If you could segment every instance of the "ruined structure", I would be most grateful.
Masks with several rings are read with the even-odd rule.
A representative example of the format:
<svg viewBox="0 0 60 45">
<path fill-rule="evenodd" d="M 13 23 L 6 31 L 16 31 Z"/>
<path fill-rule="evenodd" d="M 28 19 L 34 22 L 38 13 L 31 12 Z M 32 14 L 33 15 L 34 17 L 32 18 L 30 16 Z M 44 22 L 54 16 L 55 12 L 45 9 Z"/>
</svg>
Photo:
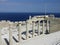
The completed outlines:
<svg viewBox="0 0 60 45">
<path fill-rule="evenodd" d="M 29 16 L 29 17 L 30 18 L 25 21 L 14 22 L 8 21 L 4 21 L 6 20 L 2 21 L 4 20 L 0 21 L 0 44 L 3 45 L 20 45 L 20 43 L 24 42 L 26 40 L 33 38 L 37 36 L 48 34 L 50 33 L 50 23 L 51 19 L 54 19 L 54 16 L 44 15 L 40 15 L 42 16 L 32 16 L 34 17 Z"/>
</svg>

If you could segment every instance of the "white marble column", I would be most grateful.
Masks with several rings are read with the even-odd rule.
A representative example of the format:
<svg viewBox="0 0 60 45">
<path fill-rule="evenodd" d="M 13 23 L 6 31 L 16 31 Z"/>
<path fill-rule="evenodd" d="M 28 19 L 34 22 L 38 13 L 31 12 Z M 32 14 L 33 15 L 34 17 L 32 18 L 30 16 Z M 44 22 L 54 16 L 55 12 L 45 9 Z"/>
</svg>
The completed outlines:
<svg viewBox="0 0 60 45">
<path fill-rule="evenodd" d="M 18 45 L 22 44 L 21 43 L 21 38 L 22 40 L 21 35 L 22 35 L 21 32 L 21 23 L 17 24 L 19 25 L 18 28 L 18 36 L 19 44 Z"/>
<path fill-rule="evenodd" d="M 29 28 L 28 23 L 28 21 L 26 21 L 26 39 L 30 38 L 29 37 L 28 35 L 29 33 L 28 26 Z"/>
<path fill-rule="evenodd" d="M 35 23 L 36 22 L 32 21 L 32 37 L 34 37 L 35 29 Z"/>
<path fill-rule="evenodd" d="M 47 20 L 47 27 L 48 33 L 50 31 L 49 28 L 50 24 L 49 26 L 49 20 Z"/>
<path fill-rule="evenodd" d="M 40 21 L 38 21 L 38 35 L 40 35 Z"/>
<path fill-rule="evenodd" d="M 44 19 L 43 22 L 43 27 L 42 25 L 43 34 L 45 34 L 45 30 L 44 26 L 45 28 Z"/>
<path fill-rule="evenodd" d="M 9 45 L 13 45 L 12 35 L 11 24 L 9 24 Z"/>
<path fill-rule="evenodd" d="M 48 21 L 47 19 L 46 28 L 47 30 L 48 28 L 47 29 L 48 26 Z"/>
<path fill-rule="evenodd" d="M 2 38 L 1 35 L 2 37 L 1 32 L 1 27 L 0 29 L 0 45 L 2 45 Z"/>
</svg>

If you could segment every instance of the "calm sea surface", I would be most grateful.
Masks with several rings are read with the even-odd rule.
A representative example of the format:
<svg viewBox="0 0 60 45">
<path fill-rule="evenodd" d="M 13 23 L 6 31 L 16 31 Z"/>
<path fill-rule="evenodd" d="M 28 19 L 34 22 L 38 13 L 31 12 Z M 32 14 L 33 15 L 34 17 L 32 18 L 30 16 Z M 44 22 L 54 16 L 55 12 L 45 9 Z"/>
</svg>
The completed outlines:
<svg viewBox="0 0 60 45">
<path fill-rule="evenodd" d="M 0 13 L 0 20 L 4 20 L 17 21 L 23 21 L 29 18 L 30 14 L 31 16 L 40 15 L 46 15 L 43 13 Z M 57 17 L 60 17 L 60 13 L 46 13 L 49 14 L 53 14 Z"/>
</svg>

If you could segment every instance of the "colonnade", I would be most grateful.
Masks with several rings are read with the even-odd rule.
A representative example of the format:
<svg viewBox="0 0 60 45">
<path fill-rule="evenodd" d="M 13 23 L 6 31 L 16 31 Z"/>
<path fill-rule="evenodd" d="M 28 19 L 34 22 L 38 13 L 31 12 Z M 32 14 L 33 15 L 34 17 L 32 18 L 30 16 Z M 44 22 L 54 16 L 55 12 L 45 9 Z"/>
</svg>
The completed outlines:
<svg viewBox="0 0 60 45">
<path fill-rule="evenodd" d="M 35 35 L 34 36 L 35 31 L 35 23 L 36 22 L 32 21 L 32 39 Z M 29 34 L 28 26 L 29 28 L 28 24 L 30 23 L 26 22 L 26 41 L 29 37 L 28 33 Z M 21 22 L 19 25 L 19 32 L 18 30 L 19 34 L 19 37 L 18 35 L 19 39 L 19 45 L 20 45 L 21 41 L 21 35 L 22 35 L 20 31 L 21 31 L 21 27 L 20 29 L 21 25 Z M 45 23 L 43 19 L 42 31 L 44 35 L 46 31 L 43 31 L 46 29 L 44 29 L 45 25 Z M 40 21 L 38 21 L 38 37 L 40 34 Z M 48 27 L 49 21 L 47 21 L 46 30 L 48 30 L 48 31 L 49 33 L 49 29 L 48 29 L 49 25 Z"/>
<path fill-rule="evenodd" d="M 17 45 L 20 45 L 22 38 L 22 34 L 21 30 L 22 32 L 21 28 L 22 24 L 20 21 L 18 24 L 18 36 L 19 44 Z M 9 27 L 9 45 L 13 45 L 12 37 L 12 33 L 11 26 L 13 24 L 10 24 Z M 29 27 L 28 25 L 29 23 L 27 20 L 26 23 L 26 41 L 29 37 L 28 33 L 29 34 L 28 26 Z M 36 36 L 34 35 L 35 31 L 35 21 L 32 21 L 32 37 Z M 37 33 L 39 37 L 40 34 L 40 29 L 41 31 L 40 26 L 40 20 L 38 20 L 38 31 L 37 29 L 38 33 Z M 42 25 L 43 23 L 42 27 L 42 31 L 44 35 L 45 33 L 45 28 L 44 30 L 45 24 L 45 22 L 44 19 Z M 47 19 L 46 26 L 46 31 L 47 29 L 49 33 L 49 27 L 48 29 L 49 25 L 48 27 L 49 23 L 49 21 Z M 1 39 L 1 29 L 0 31 L 0 39 Z M 1 44 L 1 40 L 0 40 L 0 44 Z"/>
</svg>

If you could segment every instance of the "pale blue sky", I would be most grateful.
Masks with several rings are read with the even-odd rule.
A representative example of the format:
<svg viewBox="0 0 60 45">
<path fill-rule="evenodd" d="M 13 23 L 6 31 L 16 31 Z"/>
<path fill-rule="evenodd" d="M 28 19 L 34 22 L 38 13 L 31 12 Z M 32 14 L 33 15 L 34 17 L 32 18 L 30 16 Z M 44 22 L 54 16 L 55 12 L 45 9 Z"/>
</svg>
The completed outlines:
<svg viewBox="0 0 60 45">
<path fill-rule="evenodd" d="M 60 0 L 0 0 L 0 12 L 45 12 L 46 9 L 46 12 L 53 12 L 51 13 L 55 12 L 59 12 L 60 14 Z"/>
</svg>

